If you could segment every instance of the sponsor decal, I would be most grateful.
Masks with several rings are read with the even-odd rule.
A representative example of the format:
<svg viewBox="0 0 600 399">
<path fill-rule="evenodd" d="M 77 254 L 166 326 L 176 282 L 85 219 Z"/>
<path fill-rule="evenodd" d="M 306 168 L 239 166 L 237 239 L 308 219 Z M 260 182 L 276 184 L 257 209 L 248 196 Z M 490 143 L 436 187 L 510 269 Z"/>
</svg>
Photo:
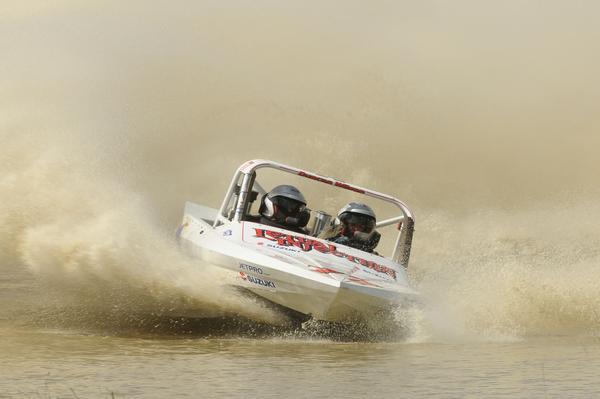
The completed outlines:
<svg viewBox="0 0 600 399">
<path fill-rule="evenodd" d="M 280 250 L 297 253 L 298 252 L 302 252 L 297 248 L 295 248 L 276 245 L 270 244 L 265 245 L 270 248 L 274 248 Z M 257 245 L 263 245 L 263 243 L 257 243 Z"/>
<path fill-rule="evenodd" d="M 365 191 L 342 182 L 329 179 L 318 176 L 312 175 L 302 171 L 300 171 L 297 175 L 304 177 L 317 181 L 338 187 L 342 188 L 359 193 L 364 194 Z"/>
<path fill-rule="evenodd" d="M 384 265 L 352 255 L 347 254 L 338 250 L 334 244 L 322 242 L 311 238 L 292 235 L 287 233 L 268 230 L 258 228 L 254 228 L 255 232 L 255 237 L 268 240 L 278 244 L 276 248 L 287 249 L 297 248 L 305 252 L 309 252 L 314 250 L 321 253 L 343 258 L 349 261 L 380 273 L 386 274 L 396 280 L 396 271 L 393 269 Z"/>
<path fill-rule="evenodd" d="M 332 180 L 309 174 L 303 171 L 301 171 L 297 174 L 300 176 L 304 177 L 317 181 L 322 182 L 327 184 L 332 185 L 334 184 Z"/>
<path fill-rule="evenodd" d="M 251 275 L 249 275 L 243 272 L 239 272 L 241 278 L 245 281 L 252 283 L 256 285 L 264 286 L 264 287 L 276 289 L 275 283 L 271 281 L 255 277 Z"/>
<path fill-rule="evenodd" d="M 339 187 L 352 191 L 363 194 L 365 193 L 365 191 L 354 187 L 342 182 L 336 181 L 334 185 L 338 187 Z"/>
<path fill-rule="evenodd" d="M 232 234 L 232 230 L 229 229 L 223 232 L 223 236 L 231 236 Z"/>
<path fill-rule="evenodd" d="M 241 263 L 239 266 L 239 268 L 246 271 L 251 272 L 262 275 L 265 274 L 262 268 L 255 266 Z"/>
</svg>

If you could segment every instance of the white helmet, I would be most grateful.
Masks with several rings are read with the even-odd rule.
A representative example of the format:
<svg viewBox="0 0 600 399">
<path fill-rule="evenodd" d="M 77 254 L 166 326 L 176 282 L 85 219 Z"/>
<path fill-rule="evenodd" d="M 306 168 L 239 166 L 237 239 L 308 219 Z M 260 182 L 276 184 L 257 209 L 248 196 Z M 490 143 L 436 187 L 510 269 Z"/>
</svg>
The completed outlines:
<svg viewBox="0 0 600 399">
<path fill-rule="evenodd" d="M 373 210 L 367 205 L 362 203 L 350 202 L 339 210 L 337 217 L 337 223 L 342 224 L 345 231 L 344 234 L 352 234 L 355 228 L 366 234 L 370 233 L 374 230 L 376 222 L 376 216 Z M 352 225 L 353 229 L 349 229 Z"/>
<path fill-rule="evenodd" d="M 340 209 L 337 215 L 338 218 L 343 214 L 347 212 L 361 214 L 369 216 L 376 220 L 376 216 L 372 208 L 367 205 L 362 203 L 350 202 Z"/>
<path fill-rule="evenodd" d="M 259 213 L 263 216 L 279 223 L 301 227 L 305 227 L 310 217 L 310 213 L 306 208 L 306 200 L 302 193 L 295 187 L 290 185 L 279 185 L 262 197 Z"/>
</svg>

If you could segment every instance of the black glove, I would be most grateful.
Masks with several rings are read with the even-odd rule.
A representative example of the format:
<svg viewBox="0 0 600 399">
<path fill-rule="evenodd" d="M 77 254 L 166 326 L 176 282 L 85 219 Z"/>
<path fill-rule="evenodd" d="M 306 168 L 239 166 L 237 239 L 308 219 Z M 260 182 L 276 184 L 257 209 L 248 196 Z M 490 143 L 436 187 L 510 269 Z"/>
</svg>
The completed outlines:
<svg viewBox="0 0 600 399">
<path fill-rule="evenodd" d="M 355 232 L 352 241 L 356 241 L 357 246 L 354 246 L 367 252 L 372 252 L 377 246 L 380 240 L 381 236 L 377 231 L 373 230 L 372 232 L 368 234 L 360 232 Z"/>
</svg>

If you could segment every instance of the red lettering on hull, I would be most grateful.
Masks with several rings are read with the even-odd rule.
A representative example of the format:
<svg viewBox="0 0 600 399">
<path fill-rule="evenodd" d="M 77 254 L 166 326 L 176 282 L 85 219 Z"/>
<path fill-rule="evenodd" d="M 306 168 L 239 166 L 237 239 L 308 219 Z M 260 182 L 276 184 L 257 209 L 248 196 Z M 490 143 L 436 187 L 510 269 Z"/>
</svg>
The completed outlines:
<svg viewBox="0 0 600 399">
<path fill-rule="evenodd" d="M 254 228 L 255 232 L 255 237 L 266 239 L 270 241 L 275 242 L 280 246 L 287 247 L 296 247 L 300 249 L 304 252 L 309 252 L 313 250 L 325 254 L 330 254 L 337 257 L 346 259 L 351 262 L 368 268 L 377 272 L 387 274 L 395 280 L 397 278 L 395 270 L 386 266 L 378 264 L 378 263 L 338 251 L 334 244 L 326 244 L 321 241 L 305 237 L 302 237 L 280 232 L 256 228 Z"/>
</svg>

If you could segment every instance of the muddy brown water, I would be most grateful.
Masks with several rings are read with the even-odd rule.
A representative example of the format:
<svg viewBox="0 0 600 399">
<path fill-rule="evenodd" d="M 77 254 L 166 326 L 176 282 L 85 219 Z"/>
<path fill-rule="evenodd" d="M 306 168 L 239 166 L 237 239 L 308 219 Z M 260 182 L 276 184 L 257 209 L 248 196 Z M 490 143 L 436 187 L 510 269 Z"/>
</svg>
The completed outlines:
<svg viewBox="0 0 600 399">
<path fill-rule="evenodd" d="M 599 396 L 600 264 L 599 124 L 600 84 L 598 51 L 600 3 L 589 1 L 501 2 L 456 1 L 370 2 L 185 1 L 178 3 L 41 1 L 5 1 L 0 16 L 0 398 L 294 397 L 587 398 Z M 290 327 L 287 315 L 229 289 L 222 272 L 183 256 L 173 241 L 186 199 L 218 208 L 235 167 L 252 158 L 272 159 L 394 195 L 409 203 L 417 218 L 409 275 L 412 285 L 423 294 L 423 307 L 395 312 L 393 320 L 375 333 Z M 306 186 L 302 188 L 312 207 L 335 213 L 348 198 Z"/>
</svg>

